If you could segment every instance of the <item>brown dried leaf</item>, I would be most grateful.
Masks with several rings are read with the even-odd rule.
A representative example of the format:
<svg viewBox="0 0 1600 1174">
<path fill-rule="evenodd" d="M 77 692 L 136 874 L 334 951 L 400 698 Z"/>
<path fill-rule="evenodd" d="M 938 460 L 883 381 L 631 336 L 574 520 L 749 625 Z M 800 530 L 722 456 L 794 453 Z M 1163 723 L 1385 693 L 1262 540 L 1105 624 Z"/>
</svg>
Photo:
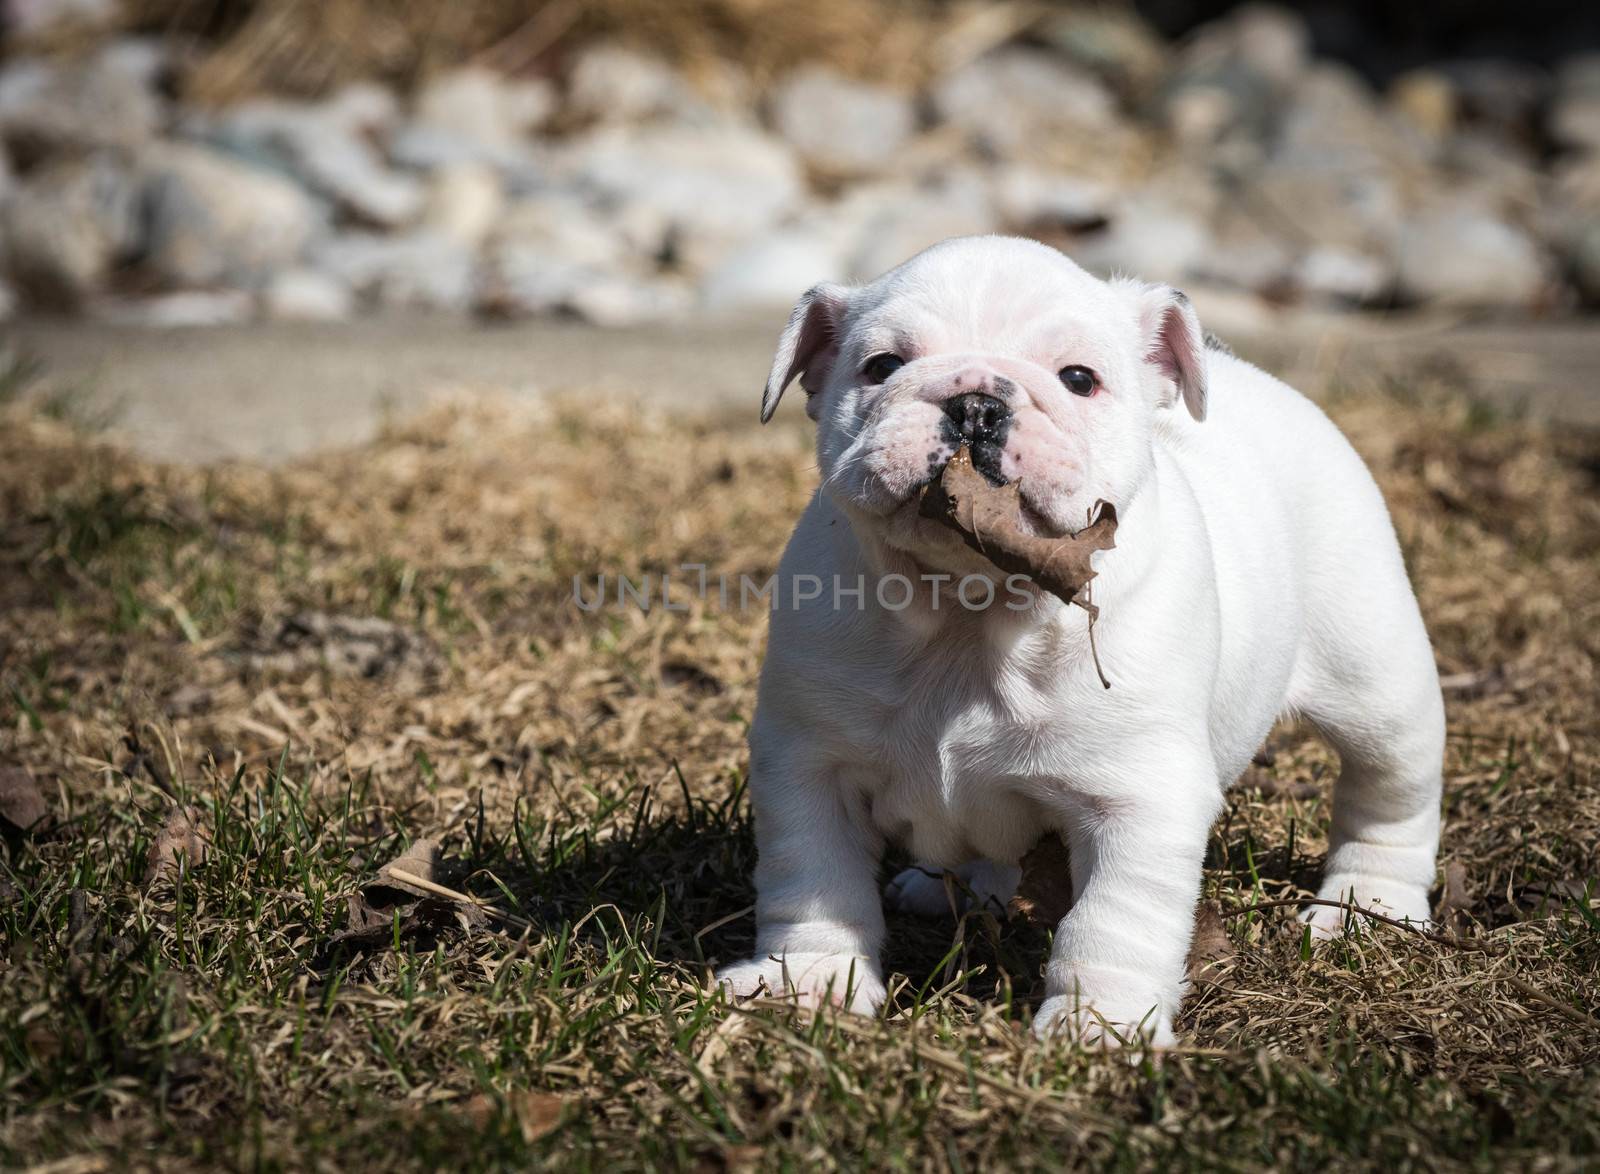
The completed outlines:
<svg viewBox="0 0 1600 1174">
<path fill-rule="evenodd" d="M 1216 903 L 1205 901 L 1197 905 L 1192 939 L 1186 967 L 1187 975 L 1191 982 L 1204 982 L 1217 985 L 1227 963 L 1235 957 L 1236 949 Z"/>
<path fill-rule="evenodd" d="M 47 826 L 50 816 L 48 807 L 31 773 L 21 766 L 12 765 L 0 767 L 0 821 L 10 829 L 26 834 L 42 830 Z"/>
<path fill-rule="evenodd" d="M 566 1098 L 553 1094 L 531 1090 L 513 1090 L 505 1095 L 505 1109 L 516 1122 L 523 1141 L 530 1144 L 554 1131 L 562 1122 L 568 1102 Z M 458 1105 L 455 1111 L 477 1131 L 486 1130 L 494 1121 L 499 1107 L 495 1098 L 488 1093 L 478 1093 Z"/>
<path fill-rule="evenodd" d="M 401 856 L 379 868 L 378 877 L 348 897 L 346 927 L 331 937 L 329 945 L 353 948 L 384 949 L 394 944 L 397 916 L 401 940 L 434 939 L 447 932 L 475 933 L 487 927 L 488 917 L 480 907 L 467 901 L 456 901 L 413 884 L 398 873 L 438 885 L 442 869 L 441 851 L 438 842 L 425 838 L 414 841 Z"/>
<path fill-rule="evenodd" d="M 209 851 L 209 834 L 205 828 L 202 814 L 195 807 L 176 805 L 170 809 L 148 852 L 146 883 L 152 884 L 161 879 L 176 877 L 184 867 L 191 868 L 204 863 Z"/>
<path fill-rule="evenodd" d="M 1005 573 L 1027 575 L 1042 588 L 1070 604 L 1095 576 L 1090 557 L 1095 552 L 1113 548 L 1117 518 L 1114 506 L 1101 501 L 1091 523 L 1076 534 L 1056 539 L 1025 533 L 1020 526 L 1022 507 L 1019 481 L 993 487 L 973 466 L 969 449 L 963 445 L 947 464 L 939 477 L 924 489 L 919 508 L 920 515 L 940 522 L 959 533 L 965 543 Z"/>
<path fill-rule="evenodd" d="M 529 1090 L 514 1090 L 507 1095 L 508 1104 L 517 1121 L 524 1143 L 531 1143 L 551 1133 L 561 1125 L 567 1106 L 567 1100 L 559 1095 Z"/>
<path fill-rule="evenodd" d="M 1436 914 L 1436 922 L 1447 931 L 1458 935 L 1470 932 L 1470 919 L 1467 912 L 1472 903 L 1472 897 L 1468 884 L 1466 867 L 1460 860 L 1453 860 L 1446 864 L 1441 894 Z"/>
<path fill-rule="evenodd" d="M 431 895 L 426 890 L 396 879 L 392 874 L 396 871 L 434 883 L 440 883 L 442 856 L 440 846 L 437 841 L 427 838 L 418 838 L 402 854 L 379 869 L 379 876 L 386 885 L 420 897 Z"/>
</svg>

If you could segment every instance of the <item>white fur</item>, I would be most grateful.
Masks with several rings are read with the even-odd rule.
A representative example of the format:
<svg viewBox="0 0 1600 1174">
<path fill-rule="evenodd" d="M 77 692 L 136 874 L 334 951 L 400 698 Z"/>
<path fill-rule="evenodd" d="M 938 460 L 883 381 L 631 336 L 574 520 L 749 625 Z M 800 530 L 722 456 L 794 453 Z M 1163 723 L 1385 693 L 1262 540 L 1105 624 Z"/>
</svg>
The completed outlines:
<svg viewBox="0 0 1600 1174">
<path fill-rule="evenodd" d="M 1342 756 L 1323 894 L 1423 922 L 1434 871 L 1445 725 L 1434 660 L 1382 497 L 1358 456 L 1318 407 L 1243 360 L 1205 348 L 1189 303 L 1167 287 L 1095 279 L 1056 251 L 1028 241 L 984 236 L 944 242 L 860 290 L 824 285 L 802 300 L 780 346 L 763 413 L 797 374 L 808 393 L 823 480 L 782 557 L 780 583 L 803 574 L 869 585 L 863 598 L 831 596 L 775 610 L 751 738 L 751 784 L 759 849 L 756 959 L 723 969 L 718 978 L 737 996 L 766 989 L 873 1011 L 885 994 L 878 963 L 885 928 L 876 872 L 886 841 L 906 845 L 924 864 L 1014 886 L 1017 861 L 1044 832 L 1059 831 L 1070 847 L 1076 903 L 1057 929 L 1036 1031 L 1170 1043 L 1210 826 L 1277 716 L 1294 712 L 1315 723 Z M 1095 556 L 1096 647 L 1111 688 L 1102 688 L 1090 656 L 1085 611 L 1030 592 L 1026 610 L 967 610 L 923 582 L 908 609 L 882 607 L 871 588 L 885 574 L 996 574 L 946 530 L 916 515 L 916 492 L 942 457 L 939 403 L 965 389 L 994 386 L 1002 375 L 1018 422 L 1003 455 L 1005 476 L 1020 479 L 1033 526 L 1054 534 L 1078 529 L 1101 497 L 1119 510 L 1115 549 Z M 931 913 L 949 900 L 919 875 L 898 877 L 890 894 L 901 905 Z M 1071 395 L 1055 375 L 1067 363 L 1093 367 L 1105 387 L 1090 398 Z M 883 350 L 909 361 L 880 387 L 863 386 L 862 363 Z M 1339 911 L 1313 907 L 1306 917 L 1320 934 L 1339 931 Z"/>
</svg>

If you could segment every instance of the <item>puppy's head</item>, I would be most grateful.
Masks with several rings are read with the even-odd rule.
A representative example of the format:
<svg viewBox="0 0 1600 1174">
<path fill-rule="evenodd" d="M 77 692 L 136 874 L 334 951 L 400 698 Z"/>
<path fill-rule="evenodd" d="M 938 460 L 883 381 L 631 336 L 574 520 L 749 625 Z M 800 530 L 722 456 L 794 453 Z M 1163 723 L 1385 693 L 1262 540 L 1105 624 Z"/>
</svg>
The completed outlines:
<svg viewBox="0 0 1600 1174">
<path fill-rule="evenodd" d="M 995 484 L 1019 480 L 1028 528 L 1057 536 L 1081 529 L 1098 498 L 1121 505 L 1130 501 L 1154 465 L 1153 430 L 1173 410 L 1203 420 L 1206 397 L 1202 333 L 1189 301 L 1169 287 L 1128 280 L 1100 281 L 1048 246 L 1016 238 L 969 237 L 938 244 L 863 288 L 821 284 L 801 297 L 783 334 L 763 398 L 762 419 L 770 418 L 784 390 L 797 376 L 807 395 L 806 411 L 818 424 L 818 452 L 824 487 L 854 522 L 895 548 L 945 564 L 955 560 L 959 541 L 947 529 L 917 515 L 918 494 L 963 443 L 970 447 L 976 467 Z"/>
</svg>

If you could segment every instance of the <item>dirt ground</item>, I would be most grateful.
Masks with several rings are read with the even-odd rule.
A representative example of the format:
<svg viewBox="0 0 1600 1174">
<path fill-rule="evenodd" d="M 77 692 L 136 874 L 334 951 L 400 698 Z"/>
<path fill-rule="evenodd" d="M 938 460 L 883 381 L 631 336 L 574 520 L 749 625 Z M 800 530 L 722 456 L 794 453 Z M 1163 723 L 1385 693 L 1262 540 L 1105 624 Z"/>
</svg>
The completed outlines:
<svg viewBox="0 0 1600 1174">
<path fill-rule="evenodd" d="M 1600 437 L 1571 427 L 1550 431 L 1461 396 L 1452 382 L 1352 381 L 1328 403 L 1385 488 L 1436 645 L 1450 715 L 1438 936 L 1385 927 L 1312 951 L 1285 908 L 1250 907 L 1307 892 L 1321 862 L 1333 759 L 1306 730 L 1280 728 L 1216 826 L 1206 880 L 1207 951 L 1182 1018 L 1180 1050 L 1131 1058 L 1035 1044 L 1027 1033 L 1050 931 L 1024 917 L 891 922 L 892 1001 L 876 1021 L 727 1006 L 703 985 L 709 966 L 749 950 L 752 852 L 743 774 L 765 618 L 706 598 L 678 611 L 575 607 L 573 576 L 656 575 L 688 562 L 764 580 L 817 476 L 800 412 L 765 430 L 714 409 L 630 411 L 605 402 L 461 396 L 387 427 L 371 442 L 280 463 L 164 464 L 86 434 L 67 406 L 0 407 L 0 1123 L 0 1165 L 82 1171 L 117 1168 L 843 1167 L 1581 1169 L 1600 1161 L 1600 732 L 1595 655 L 1600 646 Z M 407 851 L 408 880 L 376 872 Z"/>
</svg>

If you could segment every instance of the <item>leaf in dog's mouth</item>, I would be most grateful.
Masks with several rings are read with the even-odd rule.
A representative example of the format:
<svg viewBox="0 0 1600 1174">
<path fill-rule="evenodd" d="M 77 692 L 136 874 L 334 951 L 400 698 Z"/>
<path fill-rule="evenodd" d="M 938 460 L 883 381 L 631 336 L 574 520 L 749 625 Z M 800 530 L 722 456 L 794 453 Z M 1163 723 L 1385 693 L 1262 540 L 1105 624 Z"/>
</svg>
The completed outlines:
<svg viewBox="0 0 1600 1174">
<path fill-rule="evenodd" d="M 968 546 L 1005 573 L 1024 575 L 1065 603 L 1075 603 L 1089 612 L 1091 641 L 1098 610 L 1089 597 L 1088 586 L 1096 574 L 1091 565 L 1093 552 L 1113 549 L 1117 518 L 1115 507 L 1104 501 L 1098 502 L 1086 527 L 1075 534 L 1057 538 L 1026 532 L 1021 523 L 1024 511 L 1019 481 L 994 487 L 974 467 L 969 449 L 963 445 L 944 467 L 939 477 L 923 489 L 919 505 L 919 515 L 939 522 L 957 532 Z M 1101 672 L 1101 682 L 1109 689 L 1109 683 Z"/>
</svg>

